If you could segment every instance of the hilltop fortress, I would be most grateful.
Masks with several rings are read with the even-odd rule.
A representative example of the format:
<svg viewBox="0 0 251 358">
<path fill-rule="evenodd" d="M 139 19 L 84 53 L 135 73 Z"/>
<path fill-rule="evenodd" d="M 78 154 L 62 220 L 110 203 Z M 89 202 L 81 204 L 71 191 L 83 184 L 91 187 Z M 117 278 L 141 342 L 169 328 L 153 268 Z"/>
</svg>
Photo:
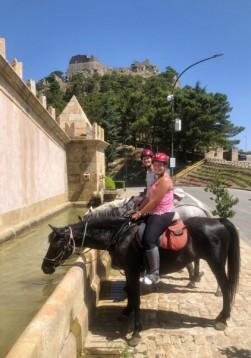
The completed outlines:
<svg viewBox="0 0 251 358">
<path fill-rule="evenodd" d="M 67 76 L 72 77 L 75 73 L 80 72 L 87 75 L 87 76 L 91 75 L 96 74 L 102 75 L 111 73 L 115 71 L 120 73 L 129 74 L 139 74 L 145 77 L 150 77 L 150 76 L 159 74 L 160 72 L 157 66 L 150 63 L 151 62 L 147 59 L 141 62 L 139 61 L 134 61 L 129 68 L 113 68 L 106 65 L 101 64 L 97 58 L 93 56 L 81 55 L 76 55 L 71 58 L 67 72 Z"/>
</svg>

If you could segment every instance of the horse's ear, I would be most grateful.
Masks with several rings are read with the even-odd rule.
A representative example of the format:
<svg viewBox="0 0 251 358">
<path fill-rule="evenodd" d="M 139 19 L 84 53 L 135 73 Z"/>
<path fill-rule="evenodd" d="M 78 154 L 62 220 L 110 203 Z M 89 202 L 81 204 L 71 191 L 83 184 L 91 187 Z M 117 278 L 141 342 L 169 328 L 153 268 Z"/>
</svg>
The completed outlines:
<svg viewBox="0 0 251 358">
<path fill-rule="evenodd" d="M 48 224 L 50 228 L 54 231 L 58 230 L 57 229 L 56 227 L 51 225 L 52 224 Z"/>
<path fill-rule="evenodd" d="M 91 205 L 90 207 L 86 213 L 84 214 L 86 215 L 91 214 L 89 213 L 93 212 L 93 209 Z"/>
</svg>

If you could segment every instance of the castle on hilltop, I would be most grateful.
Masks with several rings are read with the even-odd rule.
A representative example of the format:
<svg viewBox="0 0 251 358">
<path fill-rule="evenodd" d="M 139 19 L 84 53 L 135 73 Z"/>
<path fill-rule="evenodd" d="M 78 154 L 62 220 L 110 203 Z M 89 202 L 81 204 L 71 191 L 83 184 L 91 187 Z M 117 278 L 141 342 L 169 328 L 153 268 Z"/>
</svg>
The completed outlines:
<svg viewBox="0 0 251 358">
<path fill-rule="evenodd" d="M 90 75 L 97 74 L 102 75 L 111 73 L 115 71 L 120 73 L 129 74 L 140 74 L 145 77 L 150 77 L 150 76 L 159 74 L 160 72 L 157 66 L 150 63 L 151 62 L 147 59 L 141 62 L 139 61 L 134 61 L 129 68 L 114 68 L 101 64 L 97 58 L 93 56 L 81 55 L 76 55 L 71 58 L 67 72 L 67 76 L 70 77 L 79 72 L 84 74 L 88 76 Z"/>
</svg>

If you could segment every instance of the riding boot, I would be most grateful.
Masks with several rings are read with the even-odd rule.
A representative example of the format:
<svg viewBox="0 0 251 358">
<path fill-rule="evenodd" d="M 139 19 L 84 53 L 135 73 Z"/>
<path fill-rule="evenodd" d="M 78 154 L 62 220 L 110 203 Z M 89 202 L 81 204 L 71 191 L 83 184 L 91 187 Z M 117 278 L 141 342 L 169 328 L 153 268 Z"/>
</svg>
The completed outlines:
<svg viewBox="0 0 251 358">
<path fill-rule="evenodd" d="M 146 250 L 146 255 L 148 266 L 148 272 L 144 278 L 144 281 L 143 281 L 145 284 L 150 285 L 154 283 L 158 283 L 159 281 L 159 252 L 158 247 L 154 247 L 154 248 L 150 250 Z"/>
</svg>

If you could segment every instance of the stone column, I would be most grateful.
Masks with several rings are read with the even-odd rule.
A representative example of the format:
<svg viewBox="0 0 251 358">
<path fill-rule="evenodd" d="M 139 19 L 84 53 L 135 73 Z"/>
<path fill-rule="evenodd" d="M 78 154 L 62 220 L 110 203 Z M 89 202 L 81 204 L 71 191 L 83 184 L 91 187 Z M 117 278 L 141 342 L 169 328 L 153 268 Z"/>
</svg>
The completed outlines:
<svg viewBox="0 0 251 358">
<path fill-rule="evenodd" d="M 23 66 L 22 62 L 19 62 L 15 59 L 14 59 L 11 65 L 15 71 L 22 80 L 23 77 Z"/>
<path fill-rule="evenodd" d="M 27 85 L 28 87 L 35 96 L 36 96 L 36 84 L 34 80 L 29 79 L 27 82 Z"/>
<path fill-rule="evenodd" d="M 4 38 L 0 38 L 0 54 L 5 60 L 6 58 L 6 51 L 5 44 L 5 40 Z"/>
</svg>

